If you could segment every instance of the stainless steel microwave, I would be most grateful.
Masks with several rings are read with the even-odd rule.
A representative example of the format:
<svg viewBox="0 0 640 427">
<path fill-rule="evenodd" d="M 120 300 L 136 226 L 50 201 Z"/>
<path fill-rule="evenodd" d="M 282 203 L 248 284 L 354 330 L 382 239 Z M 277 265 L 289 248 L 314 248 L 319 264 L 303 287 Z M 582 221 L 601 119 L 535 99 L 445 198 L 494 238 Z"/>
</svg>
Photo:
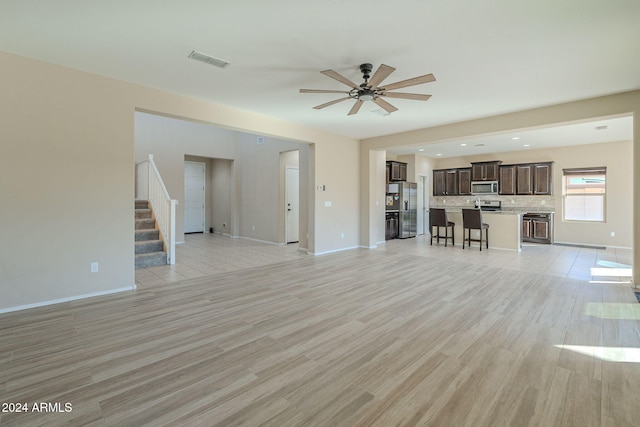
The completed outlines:
<svg viewBox="0 0 640 427">
<path fill-rule="evenodd" d="M 471 183 L 471 193 L 475 195 L 494 194 L 498 194 L 498 181 L 475 181 Z"/>
</svg>

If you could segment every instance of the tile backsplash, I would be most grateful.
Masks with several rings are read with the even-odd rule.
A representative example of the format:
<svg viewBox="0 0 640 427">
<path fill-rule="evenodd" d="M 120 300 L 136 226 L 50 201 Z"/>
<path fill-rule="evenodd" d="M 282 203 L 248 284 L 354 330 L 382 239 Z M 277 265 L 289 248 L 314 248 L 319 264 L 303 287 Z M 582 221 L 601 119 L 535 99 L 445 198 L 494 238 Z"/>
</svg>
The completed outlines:
<svg viewBox="0 0 640 427">
<path fill-rule="evenodd" d="M 503 210 L 509 210 L 531 209 L 555 211 L 557 207 L 555 197 L 547 195 L 542 196 L 490 195 L 479 196 L 481 200 L 497 200 L 501 201 Z M 438 196 L 430 197 L 430 206 L 435 207 L 473 207 L 477 196 L 469 195 L 464 196 Z"/>
</svg>

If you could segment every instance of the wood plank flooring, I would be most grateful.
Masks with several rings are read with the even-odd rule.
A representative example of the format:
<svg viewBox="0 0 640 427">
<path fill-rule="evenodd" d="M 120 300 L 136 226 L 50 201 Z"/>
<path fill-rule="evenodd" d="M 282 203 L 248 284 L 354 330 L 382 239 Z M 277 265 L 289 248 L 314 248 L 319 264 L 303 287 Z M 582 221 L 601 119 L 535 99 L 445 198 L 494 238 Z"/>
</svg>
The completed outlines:
<svg viewBox="0 0 640 427">
<path fill-rule="evenodd" d="M 197 276 L 195 264 L 140 272 L 136 291 L 0 315 L 0 403 L 70 402 L 72 412 L 26 413 L 0 413 L 0 425 L 52 426 L 59 425 L 134 426 L 146 425 L 273 426 L 640 426 L 640 305 L 623 277 L 595 278 L 589 275 L 590 268 L 604 264 L 620 267 L 629 263 L 630 251 L 619 251 L 535 246 L 520 253 L 430 247 L 426 238 L 390 242 L 377 250 L 354 250 L 317 257 L 302 255 L 293 248 L 267 247 L 256 248 L 257 266 L 238 264 L 228 270 L 190 278 L 181 277 L 184 273 Z M 237 243 L 201 238 L 192 243 L 201 250 L 209 243 L 231 247 Z M 203 253 L 199 262 L 203 269 L 216 264 Z M 269 251 L 282 254 L 266 261 Z"/>
</svg>

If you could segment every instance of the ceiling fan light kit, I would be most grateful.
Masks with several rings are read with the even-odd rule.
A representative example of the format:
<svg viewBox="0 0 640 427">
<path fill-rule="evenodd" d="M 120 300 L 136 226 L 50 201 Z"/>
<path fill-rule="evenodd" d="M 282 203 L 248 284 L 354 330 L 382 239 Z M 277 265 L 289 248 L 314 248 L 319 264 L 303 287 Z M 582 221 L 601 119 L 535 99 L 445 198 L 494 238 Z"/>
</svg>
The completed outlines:
<svg viewBox="0 0 640 427">
<path fill-rule="evenodd" d="M 352 99 L 356 101 L 354 105 L 349 112 L 348 115 L 356 114 L 360 109 L 364 101 L 372 101 L 388 113 L 399 110 L 382 97 L 426 101 L 432 96 L 430 95 L 410 93 L 388 92 L 392 90 L 432 82 L 436 80 L 433 74 L 428 74 L 390 84 L 385 86 L 381 86 L 382 81 L 397 69 L 384 64 L 381 64 L 374 74 L 370 75 L 373 68 L 372 64 L 368 63 L 360 64 L 360 70 L 363 75 L 364 82 L 359 85 L 355 83 L 333 70 L 327 70 L 321 71 L 321 73 L 342 83 L 350 87 L 350 91 L 311 89 L 300 89 L 300 93 L 342 93 L 348 95 L 347 96 L 313 107 L 315 109 L 322 109 L 345 100 Z"/>
</svg>

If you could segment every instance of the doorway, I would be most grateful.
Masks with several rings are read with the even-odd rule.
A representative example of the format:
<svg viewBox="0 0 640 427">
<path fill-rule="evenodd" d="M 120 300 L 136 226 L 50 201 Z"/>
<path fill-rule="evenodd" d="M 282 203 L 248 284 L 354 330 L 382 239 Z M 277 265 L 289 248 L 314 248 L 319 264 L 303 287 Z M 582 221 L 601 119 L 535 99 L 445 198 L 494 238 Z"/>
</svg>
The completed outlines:
<svg viewBox="0 0 640 427">
<path fill-rule="evenodd" d="M 429 225 L 429 201 L 430 197 L 429 176 L 425 175 L 421 175 L 420 178 L 421 178 L 422 190 L 421 192 L 422 196 L 422 203 L 419 210 L 422 214 L 422 221 L 418 220 L 419 227 L 422 226 L 423 232 L 418 234 L 425 234 L 430 236 L 431 232 L 431 229 Z"/>
<path fill-rule="evenodd" d="M 205 163 L 198 162 L 184 161 L 184 233 L 203 233 L 205 229 Z"/>
<path fill-rule="evenodd" d="M 299 220 L 300 216 L 299 211 L 299 169 L 287 165 L 285 173 L 285 243 L 297 243 L 299 240 Z"/>
</svg>

